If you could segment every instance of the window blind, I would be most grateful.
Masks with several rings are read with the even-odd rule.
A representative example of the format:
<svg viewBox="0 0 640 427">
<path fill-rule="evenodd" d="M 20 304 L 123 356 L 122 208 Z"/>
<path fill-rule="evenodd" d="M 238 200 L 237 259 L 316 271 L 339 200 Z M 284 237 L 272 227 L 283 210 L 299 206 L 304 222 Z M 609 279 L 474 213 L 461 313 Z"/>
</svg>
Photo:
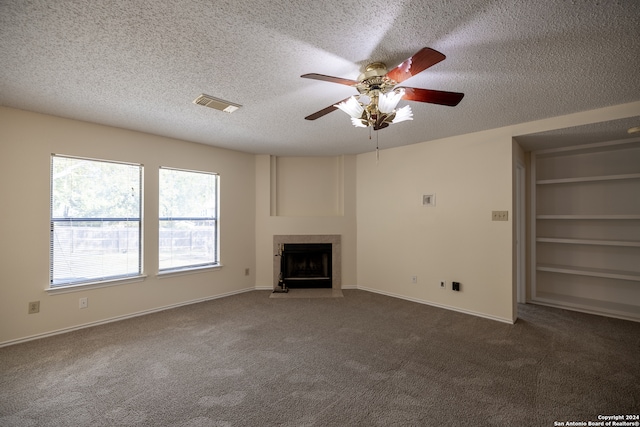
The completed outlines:
<svg viewBox="0 0 640 427">
<path fill-rule="evenodd" d="M 141 213 L 142 177 L 143 165 L 72 157 L 53 154 L 51 158 L 50 273 L 50 287 L 56 287 L 83 284 L 136 276 L 142 273 Z"/>
</svg>

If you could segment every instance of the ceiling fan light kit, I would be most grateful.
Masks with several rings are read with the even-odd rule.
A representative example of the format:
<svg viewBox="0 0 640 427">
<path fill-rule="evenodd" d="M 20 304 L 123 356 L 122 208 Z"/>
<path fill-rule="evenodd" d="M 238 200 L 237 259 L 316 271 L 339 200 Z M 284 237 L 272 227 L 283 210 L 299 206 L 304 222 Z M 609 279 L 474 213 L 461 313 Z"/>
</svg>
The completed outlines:
<svg viewBox="0 0 640 427">
<path fill-rule="evenodd" d="M 351 117 L 352 124 L 357 127 L 371 127 L 375 130 L 386 128 L 391 124 L 413 119 L 413 113 L 410 106 L 406 105 L 400 108 L 395 109 L 401 99 L 442 105 L 453 106 L 457 105 L 464 97 L 464 93 L 396 86 L 401 82 L 421 72 L 445 59 L 445 55 L 430 48 L 425 47 L 393 69 L 388 72 L 385 63 L 375 62 L 367 65 L 364 72 L 359 76 L 357 81 L 348 79 L 313 73 L 302 75 L 301 77 L 331 82 L 350 86 L 356 88 L 359 93 L 310 115 L 304 118 L 308 120 L 315 120 L 337 109 L 342 110 Z"/>
<path fill-rule="evenodd" d="M 335 105 L 339 109 L 350 115 L 352 123 L 355 127 L 367 127 L 372 126 L 376 130 L 387 127 L 391 123 L 396 123 L 407 120 L 413 120 L 413 114 L 409 104 L 396 110 L 395 108 L 404 94 L 404 90 L 400 89 L 399 90 L 368 97 L 369 102 L 362 102 L 355 96 Z"/>
</svg>

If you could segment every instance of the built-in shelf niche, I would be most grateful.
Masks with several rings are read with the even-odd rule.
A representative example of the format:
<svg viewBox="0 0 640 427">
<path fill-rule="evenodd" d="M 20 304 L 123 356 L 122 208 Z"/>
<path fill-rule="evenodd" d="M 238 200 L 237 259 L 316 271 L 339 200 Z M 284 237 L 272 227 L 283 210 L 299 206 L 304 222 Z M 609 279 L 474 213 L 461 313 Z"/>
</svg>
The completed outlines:
<svg viewBox="0 0 640 427">
<path fill-rule="evenodd" d="M 274 217 L 339 217 L 344 215 L 344 156 L 330 157 L 283 157 L 271 156 L 270 167 L 270 215 Z"/>
<path fill-rule="evenodd" d="M 626 140 L 536 151 L 532 153 L 532 231 L 533 238 L 531 286 L 531 302 L 633 320 L 640 321 L 640 137 Z"/>
</svg>

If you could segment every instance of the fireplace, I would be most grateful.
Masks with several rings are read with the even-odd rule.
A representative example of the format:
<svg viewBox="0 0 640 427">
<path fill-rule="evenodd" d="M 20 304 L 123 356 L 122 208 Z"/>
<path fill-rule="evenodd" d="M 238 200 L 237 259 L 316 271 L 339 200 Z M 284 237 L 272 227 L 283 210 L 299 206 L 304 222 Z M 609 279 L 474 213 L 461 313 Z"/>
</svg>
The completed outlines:
<svg viewBox="0 0 640 427">
<path fill-rule="evenodd" d="M 287 288 L 332 288 L 332 267 L 331 265 L 332 243 L 288 243 L 283 245 L 281 253 L 282 259 L 281 269 L 282 279 Z"/>
<path fill-rule="evenodd" d="M 273 261 L 273 277 L 274 291 L 281 289 L 281 280 L 285 282 L 287 288 L 322 288 L 341 289 L 341 235 L 273 235 L 273 244 L 274 256 Z"/>
</svg>

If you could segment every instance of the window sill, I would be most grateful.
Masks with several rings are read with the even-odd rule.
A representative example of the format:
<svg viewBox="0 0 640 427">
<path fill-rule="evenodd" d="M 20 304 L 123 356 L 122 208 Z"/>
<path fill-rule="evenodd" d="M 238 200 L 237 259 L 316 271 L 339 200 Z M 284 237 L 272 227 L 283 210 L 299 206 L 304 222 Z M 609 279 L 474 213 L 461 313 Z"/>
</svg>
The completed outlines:
<svg viewBox="0 0 640 427">
<path fill-rule="evenodd" d="M 147 276 L 145 275 L 141 275 L 137 276 L 120 279 L 117 279 L 105 281 L 93 282 L 73 285 L 50 287 L 44 290 L 51 295 L 62 294 L 106 287 L 116 286 L 139 282 L 144 281 Z"/>
<path fill-rule="evenodd" d="M 185 269 L 167 270 L 158 272 L 157 277 L 161 279 L 176 276 L 200 273 L 208 271 L 217 270 L 221 269 L 224 266 L 221 264 L 217 264 L 215 265 L 211 265 L 200 267 Z"/>
</svg>

